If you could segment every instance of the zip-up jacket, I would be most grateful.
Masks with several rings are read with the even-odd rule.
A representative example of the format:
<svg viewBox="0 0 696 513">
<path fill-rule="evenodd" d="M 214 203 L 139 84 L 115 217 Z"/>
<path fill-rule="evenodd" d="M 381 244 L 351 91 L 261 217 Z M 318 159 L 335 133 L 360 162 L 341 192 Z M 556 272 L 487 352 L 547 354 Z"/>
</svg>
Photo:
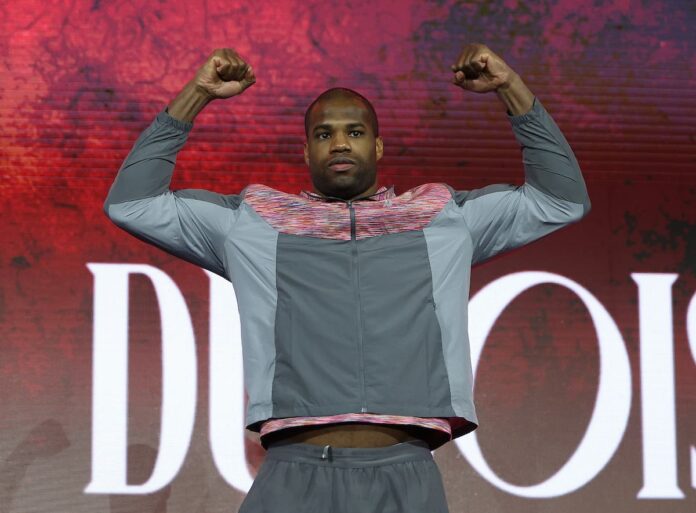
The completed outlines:
<svg viewBox="0 0 696 513">
<path fill-rule="evenodd" d="M 161 112 L 141 135 L 121 167 L 104 205 L 109 218 L 126 231 L 175 255 L 225 277 L 234 284 L 241 321 L 245 383 L 248 398 L 246 427 L 257 432 L 265 419 L 367 413 L 450 419 L 454 438 L 474 429 L 478 423 L 472 395 L 473 383 L 467 329 L 467 310 L 471 266 L 503 251 L 529 243 L 583 217 L 591 208 L 585 184 L 575 157 L 564 136 L 538 100 L 525 115 L 510 116 L 513 131 L 522 148 L 525 177 L 524 185 L 494 185 L 463 192 L 440 183 L 423 184 L 397 196 L 347 201 L 281 192 L 263 185 L 249 185 L 239 194 L 227 195 L 193 189 L 170 191 L 169 186 L 177 155 L 193 126 Z"/>
</svg>

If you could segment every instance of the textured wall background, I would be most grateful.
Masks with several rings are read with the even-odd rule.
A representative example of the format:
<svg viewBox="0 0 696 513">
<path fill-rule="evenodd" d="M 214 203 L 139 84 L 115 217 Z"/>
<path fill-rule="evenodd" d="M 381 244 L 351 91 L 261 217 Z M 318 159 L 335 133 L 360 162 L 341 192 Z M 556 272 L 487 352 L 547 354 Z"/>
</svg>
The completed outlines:
<svg viewBox="0 0 696 513">
<path fill-rule="evenodd" d="M 553 500 L 521 499 L 498 490 L 479 476 L 451 443 L 436 452 L 453 512 L 609 511 L 614 512 L 694 511 L 696 492 L 691 486 L 689 448 L 696 443 L 696 367 L 688 345 L 685 314 L 696 285 L 696 5 L 688 1 L 386 1 L 320 2 L 46 1 L 0 2 L 0 205 L 3 226 L 0 258 L 0 512 L 234 512 L 243 497 L 222 482 L 209 451 L 207 397 L 208 285 L 201 272 L 127 236 L 108 223 L 100 208 L 109 184 L 138 134 L 180 89 L 214 47 L 233 46 L 254 66 L 259 82 L 241 97 L 209 106 L 200 117 L 178 164 L 175 186 L 238 192 L 246 183 L 261 182 L 292 193 L 310 185 L 302 157 L 304 107 L 323 89 L 337 84 L 355 88 L 374 100 L 386 144 L 380 179 L 401 191 L 427 181 L 444 181 L 459 189 L 523 180 L 519 152 L 497 98 L 468 94 L 451 85 L 448 68 L 465 42 L 484 41 L 517 70 L 563 128 L 585 172 L 594 211 L 580 224 L 475 269 L 472 294 L 497 277 L 519 270 L 544 270 L 564 275 L 589 288 L 616 320 L 629 352 L 634 383 L 631 417 L 623 442 L 607 467 L 583 489 Z M 158 496 L 110 498 L 82 493 L 90 478 L 92 281 L 86 262 L 146 262 L 170 273 L 185 295 L 197 338 L 200 379 L 197 423 L 187 461 L 172 485 Z M 541 286 L 519 296 L 505 312 L 490 335 L 478 370 L 477 399 L 482 423 L 477 436 L 490 465 L 504 480 L 524 486 L 544 481 L 564 463 L 584 433 L 594 403 L 598 370 L 596 335 L 586 310 L 577 298 L 561 287 Z M 686 499 L 657 501 L 635 499 L 642 482 L 637 289 L 629 274 L 634 272 L 679 274 L 673 288 L 679 483 Z M 132 482 L 145 481 L 153 465 L 159 430 L 160 372 L 159 318 L 150 283 L 135 278 L 131 289 L 130 458 Z M 247 439 L 249 466 L 254 472 L 264 455 L 255 437 Z"/>
</svg>

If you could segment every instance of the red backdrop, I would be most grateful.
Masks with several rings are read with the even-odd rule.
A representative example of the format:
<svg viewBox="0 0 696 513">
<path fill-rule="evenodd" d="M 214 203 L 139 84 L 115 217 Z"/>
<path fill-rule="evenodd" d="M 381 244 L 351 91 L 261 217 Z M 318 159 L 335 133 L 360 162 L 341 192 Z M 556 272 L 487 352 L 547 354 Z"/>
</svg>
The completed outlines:
<svg viewBox="0 0 696 513">
<path fill-rule="evenodd" d="M 472 296 L 494 280 L 519 271 L 546 271 L 567 277 L 588 289 L 617 324 L 630 363 L 632 396 L 626 430 L 607 464 L 578 489 L 551 498 L 521 497 L 490 482 L 452 443 L 436 451 L 452 512 L 515 511 L 688 512 L 696 506 L 696 307 L 689 341 L 687 310 L 696 290 L 696 67 L 695 9 L 692 2 L 576 1 L 358 1 L 344 4 L 311 2 L 93 2 L 0 2 L 0 191 L 2 214 L 0 313 L 0 513 L 57 511 L 186 512 L 236 511 L 244 495 L 223 480 L 212 459 L 208 431 L 208 280 L 199 269 L 178 261 L 122 233 L 100 211 L 106 190 L 138 134 L 180 89 L 214 47 L 234 47 L 255 67 L 258 83 L 239 98 L 211 105 L 199 118 L 178 163 L 175 185 L 238 193 L 247 183 L 263 183 L 292 193 L 310 185 L 302 157 L 304 107 L 321 91 L 335 84 L 355 88 L 374 101 L 386 146 L 379 179 L 401 191 L 428 181 L 443 181 L 459 189 L 522 180 L 520 154 L 497 98 L 466 93 L 450 84 L 449 67 L 465 42 L 483 41 L 517 70 L 561 126 L 581 162 L 594 208 L 583 222 L 473 270 Z M 196 337 L 198 378 L 196 424 L 184 465 L 164 490 L 149 497 L 84 493 L 92 477 L 92 371 L 94 278 L 87 263 L 145 263 L 163 270 L 174 280 L 186 299 Z M 599 385 L 598 331 L 584 303 L 566 287 L 546 284 L 519 295 L 501 314 L 487 339 L 477 373 L 476 394 L 481 423 L 477 440 L 493 472 L 507 483 L 526 487 L 544 482 L 567 462 L 589 426 Z M 152 473 L 160 429 L 161 378 L 159 313 L 152 284 L 142 276 L 130 279 L 129 482 L 142 483 Z M 657 407 L 667 431 L 647 434 L 669 446 L 654 462 L 672 484 L 671 497 L 637 497 L 646 482 L 645 386 L 672 381 L 675 399 Z M 672 307 L 673 348 L 658 326 L 640 325 L 639 290 L 632 273 L 675 274 L 668 306 L 659 291 L 646 291 L 649 309 Z M 642 374 L 641 340 L 654 330 L 675 370 L 653 378 Z M 244 447 L 252 476 L 264 456 L 256 438 L 248 433 Z"/>
</svg>

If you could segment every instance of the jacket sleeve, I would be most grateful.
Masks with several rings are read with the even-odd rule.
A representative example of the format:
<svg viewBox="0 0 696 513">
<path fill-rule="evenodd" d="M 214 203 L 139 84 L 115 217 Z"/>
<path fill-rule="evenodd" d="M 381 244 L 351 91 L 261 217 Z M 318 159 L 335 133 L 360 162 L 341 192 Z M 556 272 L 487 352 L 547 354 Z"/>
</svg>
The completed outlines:
<svg viewBox="0 0 696 513">
<path fill-rule="evenodd" d="M 169 187 L 178 151 L 183 147 L 193 124 L 174 119 L 164 111 L 159 113 L 153 122 L 140 136 L 121 167 L 104 204 L 104 212 L 114 223 L 129 233 L 170 253 L 221 275 L 225 277 L 224 241 L 233 227 L 241 200 L 240 195 L 222 195 L 207 191 L 194 189 L 171 191 Z"/>
<path fill-rule="evenodd" d="M 454 198 L 469 229 L 473 240 L 474 248 L 472 263 L 478 263 L 506 250 L 521 246 L 544 236 L 568 224 L 579 220 L 589 212 L 591 206 L 580 168 L 571 148 L 559 128 L 540 102 L 535 99 L 531 110 L 523 115 L 510 116 L 513 131 L 522 148 L 525 177 L 525 183 L 520 186 L 497 184 L 470 191 L 454 191 Z"/>
</svg>

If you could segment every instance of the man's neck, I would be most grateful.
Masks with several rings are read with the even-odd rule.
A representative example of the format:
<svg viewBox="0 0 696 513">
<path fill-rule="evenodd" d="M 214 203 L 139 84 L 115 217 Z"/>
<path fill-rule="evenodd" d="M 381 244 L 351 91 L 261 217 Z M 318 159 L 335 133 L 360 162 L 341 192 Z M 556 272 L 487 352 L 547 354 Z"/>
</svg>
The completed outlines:
<svg viewBox="0 0 696 513">
<path fill-rule="evenodd" d="M 352 201 L 371 196 L 377 192 L 381 187 L 376 183 L 366 190 L 350 198 L 342 198 L 346 201 Z M 325 198 L 336 198 L 337 196 L 328 195 L 323 193 L 317 189 L 313 187 L 313 192 Z"/>
</svg>

